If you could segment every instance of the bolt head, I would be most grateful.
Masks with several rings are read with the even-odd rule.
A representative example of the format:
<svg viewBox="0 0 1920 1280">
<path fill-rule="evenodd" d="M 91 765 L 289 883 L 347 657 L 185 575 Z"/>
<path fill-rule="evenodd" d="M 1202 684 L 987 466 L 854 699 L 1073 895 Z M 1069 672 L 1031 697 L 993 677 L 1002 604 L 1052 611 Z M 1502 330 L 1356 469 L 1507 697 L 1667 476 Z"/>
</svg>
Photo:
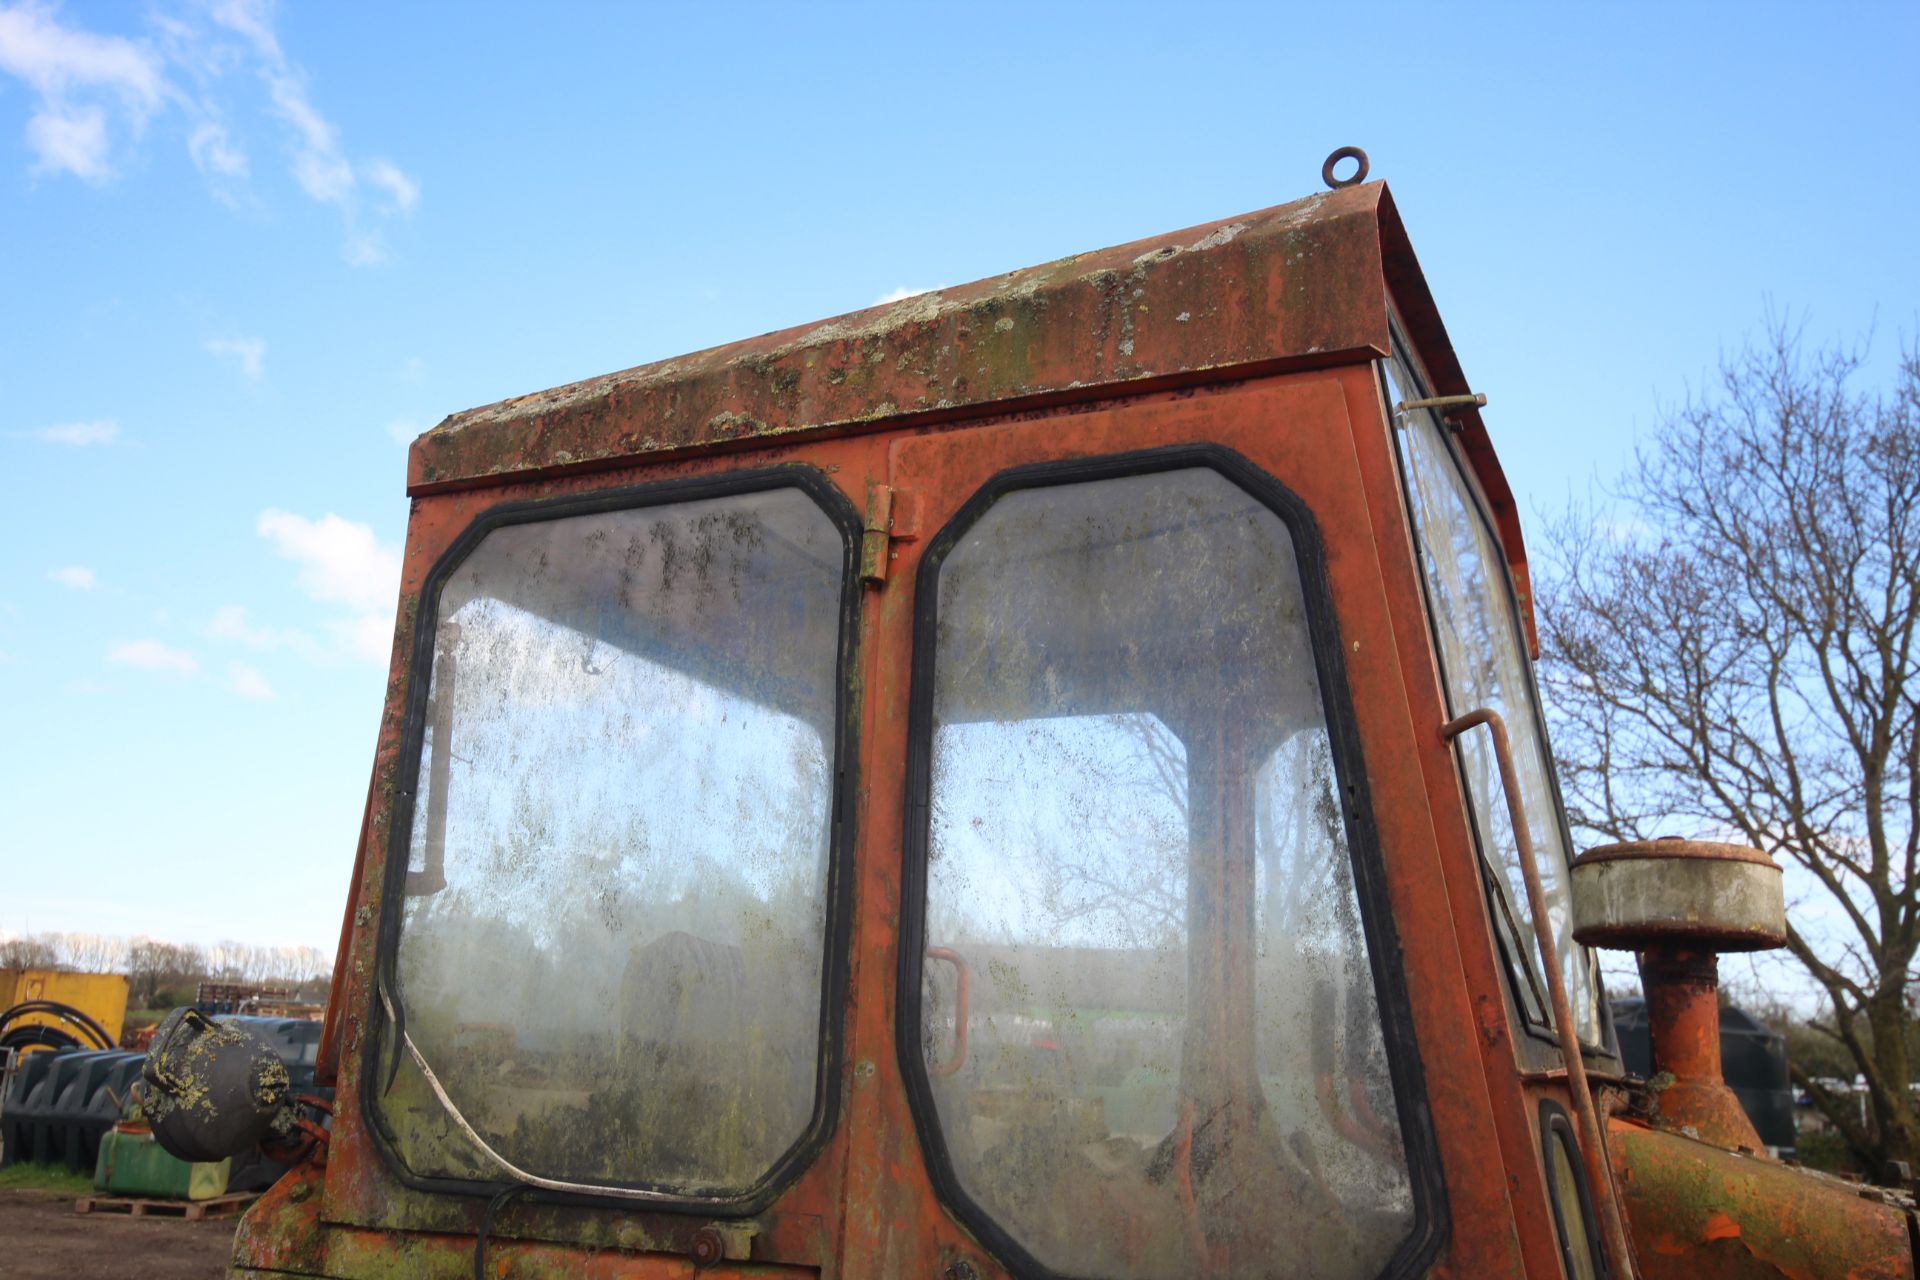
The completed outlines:
<svg viewBox="0 0 1920 1280">
<path fill-rule="evenodd" d="M 710 1267 L 725 1259 L 725 1243 L 719 1231 L 711 1227 L 704 1227 L 695 1232 L 689 1247 L 689 1255 L 696 1268 Z"/>
</svg>

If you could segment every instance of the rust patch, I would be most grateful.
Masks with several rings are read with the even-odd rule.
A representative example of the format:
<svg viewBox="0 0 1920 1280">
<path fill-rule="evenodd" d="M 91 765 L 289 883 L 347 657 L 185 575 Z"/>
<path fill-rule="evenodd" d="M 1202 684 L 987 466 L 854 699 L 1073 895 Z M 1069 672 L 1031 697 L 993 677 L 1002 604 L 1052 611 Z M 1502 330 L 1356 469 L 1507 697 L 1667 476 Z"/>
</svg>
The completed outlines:
<svg viewBox="0 0 1920 1280">
<path fill-rule="evenodd" d="M 1865 1198 L 1859 1187 L 1766 1160 L 1742 1155 L 1617 1119 L 1610 1126 L 1609 1143 L 1638 1257 L 1640 1280 L 1757 1280 L 1780 1276 L 1796 1280 L 1909 1280 L 1915 1275 L 1904 1206 L 1879 1197 Z"/>
<path fill-rule="evenodd" d="M 1701 1237 L 1704 1242 L 1737 1238 L 1741 1235 L 1741 1229 L 1738 1223 L 1725 1214 L 1716 1212 L 1708 1215 Z"/>
<path fill-rule="evenodd" d="M 418 495 L 518 473 L 612 465 L 642 455 L 850 429 L 887 419 L 957 413 L 980 406 L 1091 396 L 1103 388 L 1218 377 L 1231 370 L 1364 360 L 1386 351 L 1387 302 L 1381 242 L 1389 198 L 1382 184 L 1307 197 L 1266 211 L 1027 269 L 455 414 L 415 441 L 410 457 L 410 491 Z"/>
</svg>

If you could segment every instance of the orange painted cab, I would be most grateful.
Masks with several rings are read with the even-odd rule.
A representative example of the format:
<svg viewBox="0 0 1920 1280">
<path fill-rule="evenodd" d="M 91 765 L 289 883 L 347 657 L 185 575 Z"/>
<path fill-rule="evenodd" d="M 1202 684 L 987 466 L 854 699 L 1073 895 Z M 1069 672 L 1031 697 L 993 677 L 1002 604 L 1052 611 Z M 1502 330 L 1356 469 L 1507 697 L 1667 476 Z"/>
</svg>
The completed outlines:
<svg viewBox="0 0 1920 1280">
<path fill-rule="evenodd" d="M 1529 583 L 1512 500 L 1386 187 L 1372 183 L 454 415 L 413 444 L 403 592 L 386 708 L 320 1068 L 339 1088 L 330 1142 L 249 1211 L 235 1248 L 243 1274 L 918 1277 L 1544 1277 L 1606 1273 L 1600 1207 L 1617 1202 L 1611 1159 L 1578 1123 L 1561 1045 L 1575 1043 L 1605 1107 L 1620 1072 L 1589 954 L 1565 938 L 1547 974 L 1514 838 L 1519 813 L 1562 920 L 1570 850 L 1531 674 Z M 1504 716 L 1520 804 L 1510 808 L 1484 735 L 1442 736 L 1441 724 L 1483 706 Z"/>
</svg>

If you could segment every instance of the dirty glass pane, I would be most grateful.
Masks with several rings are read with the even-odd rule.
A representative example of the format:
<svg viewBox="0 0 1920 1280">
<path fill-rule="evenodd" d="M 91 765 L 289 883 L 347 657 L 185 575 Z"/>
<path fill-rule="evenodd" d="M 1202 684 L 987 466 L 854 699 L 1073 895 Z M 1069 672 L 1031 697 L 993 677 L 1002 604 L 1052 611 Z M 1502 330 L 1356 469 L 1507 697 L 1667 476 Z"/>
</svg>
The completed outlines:
<svg viewBox="0 0 1920 1280">
<path fill-rule="evenodd" d="M 1428 410 L 1401 415 L 1396 436 L 1451 716 L 1486 706 L 1500 713 L 1506 723 L 1578 1034 L 1588 1044 L 1601 1041 L 1591 953 L 1572 940 L 1567 841 L 1537 713 L 1524 639 L 1509 591 L 1506 563 L 1443 434 L 1444 429 Z M 1494 910 L 1507 953 L 1520 959 L 1519 1000 L 1526 1017 L 1544 1026 L 1552 1023 L 1520 863 L 1489 732 L 1479 728 L 1456 738 L 1484 854 L 1497 871 Z M 1422 395 L 1398 359 L 1387 366 L 1392 403 Z"/>
<path fill-rule="evenodd" d="M 1197 468 L 1012 492 L 962 535 L 939 567 L 922 1048 L 939 1122 L 956 1176 L 977 1204 L 1040 1262 L 1063 1274 L 1135 1280 L 1181 1277 L 1367 1277 L 1378 1273 L 1412 1226 L 1413 1208 L 1292 538 L 1277 515 L 1216 471 Z"/>
<path fill-rule="evenodd" d="M 1596 1280 L 1601 1273 L 1581 1192 L 1581 1186 L 1567 1136 L 1557 1127 L 1549 1134 L 1548 1143 L 1550 1184 L 1558 1229 L 1569 1280 Z"/>
<path fill-rule="evenodd" d="M 822 993 L 843 543 L 839 530 L 802 491 L 784 489 L 515 525 L 491 531 L 446 582 L 440 599 L 426 741 L 421 758 L 396 974 L 407 1033 L 454 1104 L 450 1116 L 412 1063 L 381 1106 L 405 1161 L 418 1173 L 499 1179 L 503 1170 L 461 1128 L 461 1121 L 505 1162 L 540 1177 L 590 1184 L 635 1183 L 691 1192 L 747 1189 L 804 1133 L 814 1112 Z"/>
</svg>

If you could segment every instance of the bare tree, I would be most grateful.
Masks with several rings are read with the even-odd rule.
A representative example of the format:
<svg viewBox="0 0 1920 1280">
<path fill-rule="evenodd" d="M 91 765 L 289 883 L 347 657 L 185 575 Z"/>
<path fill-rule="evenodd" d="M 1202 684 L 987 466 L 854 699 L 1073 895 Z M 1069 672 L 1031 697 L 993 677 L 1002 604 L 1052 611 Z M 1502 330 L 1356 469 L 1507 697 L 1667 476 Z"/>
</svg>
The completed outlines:
<svg viewBox="0 0 1920 1280">
<path fill-rule="evenodd" d="M 128 954 L 128 941 L 120 936 L 77 932 L 67 932 L 49 935 L 61 968 L 86 973 L 116 973 L 125 972 Z"/>
<path fill-rule="evenodd" d="M 1578 508 L 1551 530 L 1548 581 L 1540 596 L 1544 675 L 1574 824 L 1609 839 L 1736 834 L 1810 876 L 1820 910 L 1791 913 L 1788 948 L 1827 996 L 1820 1025 L 1867 1080 L 1871 1123 L 1798 1066 L 1794 1076 L 1869 1166 L 1920 1157 L 1920 1117 L 1910 1085 L 1911 970 L 1920 939 L 1920 499 L 1920 347 L 1906 351 L 1889 390 L 1860 391 L 1861 349 L 1804 350 L 1797 330 L 1774 321 L 1765 342 L 1723 362 L 1717 385 L 1665 417 L 1628 469 L 1618 491 L 1624 519 L 1605 522 Z"/>
<path fill-rule="evenodd" d="M 234 941 L 223 941 L 206 948 L 202 954 L 204 976 L 210 980 L 233 983 L 294 987 L 309 983 L 330 974 L 332 959 L 319 949 L 310 946 L 253 944 Z"/>
<path fill-rule="evenodd" d="M 311 946 L 283 945 L 267 949 L 262 968 L 255 976 L 262 982 L 272 982 L 298 987 L 330 974 L 332 958 L 319 949 Z"/>
<path fill-rule="evenodd" d="M 159 1004 L 163 992 L 177 992 L 198 982 L 206 971 L 206 958 L 197 946 L 170 943 L 140 936 L 129 944 L 127 966 L 130 983 L 130 1000 L 135 1008 L 153 1008 Z"/>
<path fill-rule="evenodd" d="M 53 945 L 46 937 L 39 935 L 23 935 L 0 940 L 0 970 L 37 969 L 53 968 L 57 963 L 57 956 Z"/>
</svg>

